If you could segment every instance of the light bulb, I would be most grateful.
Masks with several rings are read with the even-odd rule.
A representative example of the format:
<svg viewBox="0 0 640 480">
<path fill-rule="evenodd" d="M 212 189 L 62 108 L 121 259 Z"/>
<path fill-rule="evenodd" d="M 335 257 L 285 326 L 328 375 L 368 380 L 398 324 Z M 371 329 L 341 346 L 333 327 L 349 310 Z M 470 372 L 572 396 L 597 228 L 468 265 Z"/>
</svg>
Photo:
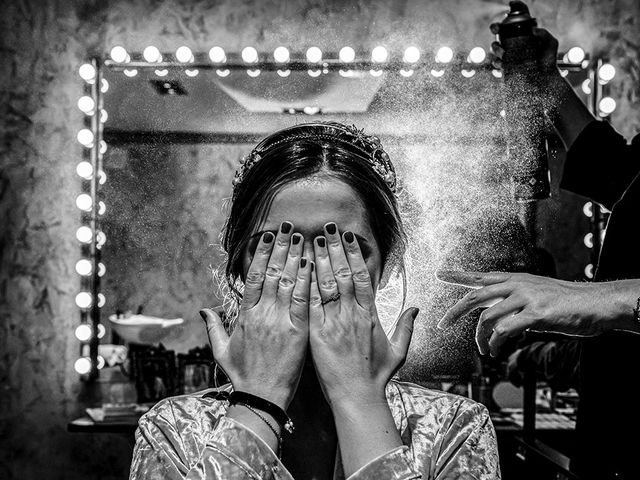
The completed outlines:
<svg viewBox="0 0 640 480">
<path fill-rule="evenodd" d="M 320 109 L 319 107 L 315 106 L 307 106 L 303 108 L 303 111 L 305 114 L 312 115 L 319 113 Z"/>
<path fill-rule="evenodd" d="M 463 76 L 466 78 L 470 78 L 474 76 L 476 72 L 475 70 L 470 70 L 462 69 L 461 72 L 462 76 Z"/>
<path fill-rule="evenodd" d="M 249 69 L 248 68 L 247 73 L 250 77 L 254 78 L 260 75 L 261 72 L 260 69 Z"/>
<path fill-rule="evenodd" d="M 319 69 L 309 69 L 308 72 L 309 76 L 313 77 L 317 77 L 321 75 L 321 70 Z"/>
<path fill-rule="evenodd" d="M 101 91 L 102 93 L 106 93 L 107 92 L 109 88 L 109 84 L 107 80 L 106 79 L 102 79 L 101 82 Z"/>
<path fill-rule="evenodd" d="M 104 109 L 101 110 L 100 119 L 101 123 L 106 123 L 106 122 L 108 119 L 108 114 L 106 110 Z"/>
<path fill-rule="evenodd" d="M 80 259 L 76 264 L 75 269 L 78 274 L 83 276 L 87 276 L 91 274 L 93 269 L 91 261 L 87 259 Z"/>
<path fill-rule="evenodd" d="M 226 77 L 231 73 L 229 69 L 223 69 L 225 70 L 219 69 L 217 71 L 216 69 L 216 74 L 221 77 Z"/>
<path fill-rule="evenodd" d="M 106 236 L 103 231 L 98 231 L 96 235 L 96 245 L 99 249 L 100 248 L 106 243 Z"/>
<path fill-rule="evenodd" d="M 87 161 L 83 161 L 79 162 L 76 168 L 76 173 L 82 178 L 86 180 L 90 180 L 92 178 L 93 172 L 93 168 L 91 164 Z"/>
<path fill-rule="evenodd" d="M 76 205 L 80 210 L 88 212 L 91 211 L 92 205 L 93 204 L 91 196 L 85 193 L 81 193 L 76 199 Z"/>
<path fill-rule="evenodd" d="M 92 333 L 92 329 L 90 325 L 88 324 L 81 324 L 76 327 L 75 331 L 75 335 L 78 340 L 82 342 L 86 342 L 91 339 Z"/>
<path fill-rule="evenodd" d="M 77 359 L 75 363 L 74 362 L 74 367 L 77 373 L 81 375 L 88 374 L 91 370 L 91 362 L 89 358 L 87 357 L 82 357 L 78 359 Z"/>
<path fill-rule="evenodd" d="M 128 55 L 127 52 L 124 47 L 120 46 L 115 46 L 111 49 L 110 54 L 110 56 L 113 61 L 117 63 L 125 63 L 127 60 Z"/>
<path fill-rule="evenodd" d="M 414 71 L 413 69 L 409 69 L 405 70 L 406 69 L 402 69 L 398 72 L 404 77 L 409 77 L 413 75 Z"/>
<path fill-rule="evenodd" d="M 378 77 L 382 75 L 383 71 L 379 69 L 370 69 L 369 72 L 373 77 Z"/>
<path fill-rule="evenodd" d="M 106 205 L 103 201 L 99 201 L 98 208 L 98 214 L 103 216 L 106 211 Z"/>
<path fill-rule="evenodd" d="M 503 74 L 502 75 L 502 71 L 494 69 L 492 71 L 492 75 L 497 78 L 502 78 Z"/>
<path fill-rule="evenodd" d="M 138 72 L 137 69 L 124 69 L 123 72 L 126 76 L 130 77 L 134 77 L 136 76 Z"/>
<path fill-rule="evenodd" d="M 288 62 L 290 58 L 290 54 L 288 49 L 286 47 L 280 46 L 279 45 L 274 51 L 273 55 L 276 62 L 280 63 L 284 63 Z"/>
<path fill-rule="evenodd" d="M 279 70 L 281 69 L 277 70 L 277 74 L 281 77 L 287 77 L 290 75 L 291 71 L 292 70 L 286 69 L 288 70 Z"/>
<path fill-rule="evenodd" d="M 98 173 L 98 178 L 100 186 L 105 184 L 107 180 L 107 177 L 106 173 L 102 170 L 101 169 Z"/>
<path fill-rule="evenodd" d="M 586 94 L 588 95 L 592 93 L 591 86 L 591 79 L 586 79 L 582 82 L 581 87 L 582 91 Z"/>
<path fill-rule="evenodd" d="M 569 73 L 568 70 L 564 69 L 561 69 L 559 70 L 562 77 L 566 77 L 568 74 Z"/>
<path fill-rule="evenodd" d="M 444 46 L 439 49 L 436 54 L 436 62 L 443 63 L 450 63 L 453 58 L 454 53 L 452 49 L 450 47 Z"/>
<path fill-rule="evenodd" d="M 169 74 L 167 69 L 155 69 L 154 72 L 156 76 L 163 77 Z"/>
<path fill-rule="evenodd" d="M 306 53 L 306 57 L 309 63 L 317 63 L 321 61 L 322 59 L 322 51 L 317 47 L 313 46 L 308 49 Z"/>
<path fill-rule="evenodd" d="M 372 54 L 371 57 L 373 62 L 378 63 L 382 63 L 387 61 L 389 54 L 388 55 L 388 50 L 383 46 L 377 46 L 372 50 Z"/>
<path fill-rule="evenodd" d="M 75 299 L 77 307 L 85 309 L 90 307 L 93 303 L 92 296 L 89 292 L 81 292 L 76 295 Z"/>
<path fill-rule="evenodd" d="M 403 56 L 403 61 L 407 63 L 417 63 L 419 60 L 421 54 L 418 48 L 414 46 L 410 46 L 406 48 L 406 49 Z"/>
<path fill-rule="evenodd" d="M 242 58 L 245 63 L 254 63 L 258 61 L 258 53 L 256 49 L 252 47 L 246 47 L 242 50 L 241 54 Z"/>
<path fill-rule="evenodd" d="M 102 140 L 100 142 L 100 152 L 101 154 L 105 154 L 107 151 L 107 145 L 106 141 Z"/>
<path fill-rule="evenodd" d="M 175 54 L 176 58 L 179 62 L 185 63 L 192 62 L 194 59 L 193 54 L 190 48 L 186 46 L 182 46 L 177 49 Z"/>
<path fill-rule="evenodd" d="M 583 241 L 586 247 L 588 248 L 592 248 L 594 247 L 593 238 L 593 233 L 587 233 L 584 237 Z"/>
<path fill-rule="evenodd" d="M 83 64 L 79 69 L 79 74 L 82 79 L 88 82 L 92 82 L 95 80 L 96 76 L 96 70 L 94 66 L 90 64 Z"/>
<path fill-rule="evenodd" d="M 101 261 L 98 265 L 98 276 L 100 277 L 104 276 L 106 272 L 106 268 L 104 264 Z"/>
<path fill-rule="evenodd" d="M 210 49 L 209 53 L 209 57 L 213 63 L 222 63 L 226 61 L 226 55 L 224 51 L 221 47 L 217 46 L 215 46 Z"/>
<path fill-rule="evenodd" d="M 339 58 L 342 62 L 346 63 L 353 62 L 355 59 L 355 50 L 348 46 L 344 46 L 339 52 Z"/>
<path fill-rule="evenodd" d="M 143 51 L 143 56 L 146 61 L 150 63 L 154 63 L 158 62 L 162 60 L 162 56 L 158 48 L 152 45 L 146 47 Z"/>
<path fill-rule="evenodd" d="M 607 116 L 611 114 L 616 108 L 616 103 L 614 99 L 610 97 L 603 97 L 599 102 L 598 106 L 601 116 Z"/>
<path fill-rule="evenodd" d="M 445 73 L 444 70 L 438 70 L 432 69 L 430 73 L 431 73 L 431 75 L 437 78 L 442 77 L 444 74 Z"/>
<path fill-rule="evenodd" d="M 484 61 L 486 57 L 486 53 L 484 49 L 483 48 L 478 46 L 479 47 L 474 47 L 470 52 L 468 58 L 468 60 L 472 63 L 480 64 Z"/>
<path fill-rule="evenodd" d="M 579 47 L 572 47 L 567 53 L 567 58 L 570 63 L 576 64 L 580 64 L 585 58 L 585 53 L 583 49 Z"/>
<path fill-rule="evenodd" d="M 106 297 L 101 293 L 99 293 L 98 296 L 98 307 L 100 308 L 104 307 L 104 306 L 106 302 Z"/>
<path fill-rule="evenodd" d="M 98 355 L 97 358 L 97 367 L 98 369 L 102 369 L 105 365 L 106 364 L 105 360 L 102 356 Z"/>
<path fill-rule="evenodd" d="M 199 74 L 199 70 L 195 69 L 185 69 L 185 74 L 190 77 L 194 77 L 198 75 Z"/>
<path fill-rule="evenodd" d="M 589 264 L 585 266 L 584 273 L 587 278 L 592 279 L 594 275 L 594 268 L 592 264 Z"/>
<path fill-rule="evenodd" d="M 100 339 L 104 337 L 106 333 L 106 330 L 103 324 L 98 324 L 98 338 Z"/>
<path fill-rule="evenodd" d="M 93 237 L 93 233 L 90 227 L 86 226 L 81 226 L 77 229 L 76 234 L 76 239 L 82 243 L 83 243 L 87 244 L 91 242 Z"/>
<path fill-rule="evenodd" d="M 94 136 L 93 132 L 89 129 L 84 128 L 86 129 L 81 129 L 77 134 L 77 141 L 84 146 L 88 148 L 92 146 L 94 140 Z"/>
<path fill-rule="evenodd" d="M 616 71 L 614 66 L 608 63 L 607 63 L 600 66 L 598 70 L 598 77 L 601 82 L 606 83 L 612 80 L 615 76 Z"/>
<path fill-rule="evenodd" d="M 583 207 L 583 212 L 585 216 L 591 218 L 593 215 L 593 203 L 591 202 L 586 202 Z"/>
<path fill-rule="evenodd" d="M 95 107 L 95 103 L 92 97 L 88 96 L 83 96 L 79 98 L 77 105 L 80 110 L 86 114 L 92 114 Z"/>
</svg>

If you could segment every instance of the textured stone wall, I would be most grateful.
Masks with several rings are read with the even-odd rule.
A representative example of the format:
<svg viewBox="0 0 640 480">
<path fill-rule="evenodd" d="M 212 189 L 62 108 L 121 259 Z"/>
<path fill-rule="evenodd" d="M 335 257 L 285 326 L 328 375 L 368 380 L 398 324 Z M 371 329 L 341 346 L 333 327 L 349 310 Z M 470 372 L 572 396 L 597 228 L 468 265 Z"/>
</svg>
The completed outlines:
<svg viewBox="0 0 640 480">
<path fill-rule="evenodd" d="M 79 347 L 71 332 L 79 319 L 73 298 L 80 284 L 73 268 L 79 252 L 73 235 L 79 218 L 74 203 L 80 184 L 74 171 L 81 150 L 74 139 L 82 120 L 75 103 L 82 90 L 76 69 L 90 55 L 101 54 L 117 43 L 136 51 L 151 43 L 169 51 L 184 43 L 199 51 L 216 43 L 235 51 L 251 43 L 261 50 L 269 50 L 278 45 L 316 45 L 333 51 L 346 43 L 363 50 L 382 42 L 397 50 L 410 42 L 425 46 L 443 42 L 455 47 L 490 43 L 486 27 L 502 10 L 501 2 L 424 1 L 332 2 L 305 0 L 295 2 L 181 1 L 113 1 L 15 0 L 0 5 L 0 133 L 0 384 L 0 478 L 126 478 L 130 447 L 124 438 L 66 433 L 66 422 L 81 413 L 88 395 L 72 369 Z M 612 123 L 628 136 L 640 129 L 639 81 L 640 29 L 640 4 L 635 0 L 541 0 L 530 2 L 533 13 L 558 36 L 562 47 L 581 45 L 594 54 L 606 54 L 619 70 L 611 92 L 619 104 Z M 553 231 L 544 231 L 548 242 L 554 243 Z M 208 240 L 196 232 L 194 242 Z M 558 203 L 550 211 L 561 211 Z"/>
</svg>

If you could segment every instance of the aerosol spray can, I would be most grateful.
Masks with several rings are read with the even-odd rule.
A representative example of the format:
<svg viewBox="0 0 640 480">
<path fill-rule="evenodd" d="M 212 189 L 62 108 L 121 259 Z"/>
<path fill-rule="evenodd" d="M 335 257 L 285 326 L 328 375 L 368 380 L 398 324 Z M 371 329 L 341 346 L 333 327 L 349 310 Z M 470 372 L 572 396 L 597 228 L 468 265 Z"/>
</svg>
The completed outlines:
<svg viewBox="0 0 640 480">
<path fill-rule="evenodd" d="M 521 1 L 509 1 L 510 11 L 499 25 L 498 39 L 505 51 L 503 58 L 503 71 L 506 90 L 506 108 L 508 157 L 513 170 L 514 194 L 516 201 L 529 202 L 546 198 L 550 196 L 549 174 L 544 112 L 542 103 L 536 83 L 540 81 L 541 74 L 537 59 L 537 39 L 532 31 L 537 25 L 536 19 L 531 16 L 527 6 Z"/>
</svg>

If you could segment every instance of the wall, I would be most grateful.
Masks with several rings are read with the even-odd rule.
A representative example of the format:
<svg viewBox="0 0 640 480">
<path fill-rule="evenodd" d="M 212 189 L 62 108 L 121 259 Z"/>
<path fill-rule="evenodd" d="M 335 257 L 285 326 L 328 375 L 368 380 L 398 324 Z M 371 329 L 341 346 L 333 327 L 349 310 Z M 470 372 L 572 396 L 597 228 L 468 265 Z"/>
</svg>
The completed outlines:
<svg viewBox="0 0 640 480">
<path fill-rule="evenodd" d="M 75 105 L 81 90 L 76 68 L 90 55 L 101 54 L 118 42 L 136 51 L 151 43 L 170 51 L 183 43 L 200 50 L 217 43 L 232 51 L 250 44 L 267 51 L 278 45 L 315 45 L 332 50 L 346 44 L 365 49 L 383 41 L 396 50 L 410 41 L 425 46 L 442 41 L 456 47 L 490 43 L 486 27 L 502 9 L 500 2 L 423 1 L 355 2 L 324 2 L 150 1 L 143 2 L 107 1 L 76 2 L 60 0 L 17 0 L 2 3 L 0 14 L 1 47 L 0 184 L 0 416 L 0 478 L 124 478 L 127 472 L 129 447 L 125 439 L 100 436 L 69 435 L 65 430 L 67 420 L 81 413 L 89 395 L 72 369 L 79 348 L 71 333 L 79 317 L 72 301 L 79 285 L 73 268 L 79 252 L 73 235 L 79 217 L 73 202 L 80 186 L 74 171 L 80 151 L 74 139 L 82 118 Z M 593 53 L 606 53 L 619 71 L 611 92 L 619 104 L 612 123 L 628 136 L 640 129 L 639 78 L 640 6 L 636 0 L 560 0 L 531 1 L 532 12 L 560 38 L 561 46 L 581 45 Z M 551 242 L 554 234 L 550 227 L 543 232 Z"/>
</svg>

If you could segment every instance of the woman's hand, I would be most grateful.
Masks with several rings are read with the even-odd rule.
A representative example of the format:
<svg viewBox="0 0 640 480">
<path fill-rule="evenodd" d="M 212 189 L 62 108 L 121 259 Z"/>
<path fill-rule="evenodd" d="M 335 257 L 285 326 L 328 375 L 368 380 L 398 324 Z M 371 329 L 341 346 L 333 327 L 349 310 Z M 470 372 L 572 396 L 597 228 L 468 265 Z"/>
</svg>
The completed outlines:
<svg viewBox="0 0 640 480">
<path fill-rule="evenodd" d="M 291 235 L 293 224 L 284 221 L 276 237 L 270 231 L 263 234 L 258 244 L 246 277 L 244 294 L 236 324 L 231 336 L 226 333 L 218 316 L 210 309 L 203 310 L 214 358 L 229 378 L 235 390 L 248 392 L 266 399 L 286 409 L 295 393 L 304 362 L 308 341 L 309 290 L 312 265 L 302 256 L 303 238 L 299 233 Z"/>
<path fill-rule="evenodd" d="M 375 402 L 386 401 L 384 392 L 387 383 L 404 361 L 408 350 L 417 309 L 409 309 L 402 314 L 391 339 L 387 337 L 380 324 L 375 305 L 375 297 L 369 272 L 353 232 L 345 232 L 342 239 L 334 222 L 325 226 L 325 236 L 317 237 L 314 242 L 315 272 L 311 280 L 310 319 L 310 344 L 314 365 L 327 400 L 333 407 L 337 403 L 365 404 Z"/>
<path fill-rule="evenodd" d="M 609 282 L 573 282 L 521 273 L 492 273 L 440 271 L 437 276 L 440 281 L 474 288 L 447 311 L 438 324 L 438 328 L 447 328 L 459 318 L 478 308 L 487 308 L 481 313 L 476 332 L 476 341 L 481 355 L 490 352 L 492 356 L 496 356 L 507 339 L 517 336 L 526 330 L 548 331 L 580 336 L 591 336 L 615 329 L 635 331 L 640 328 L 634 321 L 634 309 L 640 290 L 640 281 L 632 280 Z"/>
</svg>

